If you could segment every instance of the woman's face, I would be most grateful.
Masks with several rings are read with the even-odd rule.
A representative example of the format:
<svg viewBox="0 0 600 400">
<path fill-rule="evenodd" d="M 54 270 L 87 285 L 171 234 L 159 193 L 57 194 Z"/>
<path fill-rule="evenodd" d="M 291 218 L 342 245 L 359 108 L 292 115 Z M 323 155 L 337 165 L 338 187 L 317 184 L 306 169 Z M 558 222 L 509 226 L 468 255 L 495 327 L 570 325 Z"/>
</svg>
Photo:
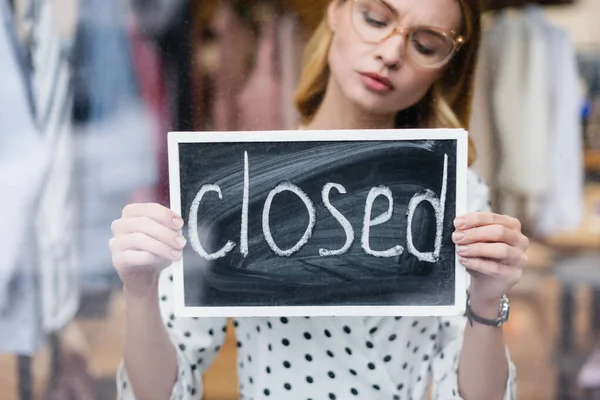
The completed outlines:
<svg viewBox="0 0 600 400">
<path fill-rule="evenodd" d="M 414 27 L 421 26 L 433 27 L 437 30 L 448 32 L 459 30 L 461 23 L 461 10 L 457 0 L 347 0 L 343 2 L 334 1 L 329 7 L 328 16 L 330 26 L 334 33 L 329 55 L 329 64 L 333 81 L 345 97 L 368 112 L 379 114 L 392 114 L 416 104 L 426 93 L 433 83 L 443 72 L 443 68 L 425 68 L 420 65 L 433 62 L 442 54 L 448 50 L 442 36 L 436 36 L 434 31 L 423 30 L 409 38 L 398 33 L 390 36 L 382 41 L 377 40 L 392 30 L 394 26 L 407 31 Z M 410 49 L 405 51 L 405 39 Z"/>
</svg>

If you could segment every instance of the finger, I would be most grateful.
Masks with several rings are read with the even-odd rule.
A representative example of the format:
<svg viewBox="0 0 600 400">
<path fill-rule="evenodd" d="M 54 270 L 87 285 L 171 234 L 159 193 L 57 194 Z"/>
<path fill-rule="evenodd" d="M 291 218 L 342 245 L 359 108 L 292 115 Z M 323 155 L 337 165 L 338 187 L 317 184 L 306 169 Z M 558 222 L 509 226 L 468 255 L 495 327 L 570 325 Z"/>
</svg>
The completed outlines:
<svg viewBox="0 0 600 400">
<path fill-rule="evenodd" d="M 470 245 L 461 245 L 457 247 L 457 252 L 461 257 L 470 258 L 479 258 L 496 260 L 502 264 L 507 265 L 519 265 L 522 259 L 521 257 L 522 253 L 521 251 L 504 243 L 474 243 Z"/>
<path fill-rule="evenodd" d="M 521 239 L 522 235 L 502 225 L 489 225 L 485 226 L 479 227 L 454 232 L 452 238 L 455 243 L 461 245 L 466 245 L 479 242 L 486 242 L 490 243 L 495 242 L 505 243 L 511 246 L 521 248 L 522 243 Z"/>
<path fill-rule="evenodd" d="M 116 269 L 124 269 L 133 267 L 137 267 L 152 266 L 157 265 L 161 263 L 161 259 L 157 256 L 151 253 L 145 251 L 131 250 L 126 250 L 128 251 L 118 252 L 113 254 L 112 258 L 113 264 Z"/>
<path fill-rule="evenodd" d="M 522 268 L 514 268 L 499 263 L 493 260 L 489 260 L 477 258 L 468 258 L 460 257 L 459 262 L 467 269 L 470 274 L 475 275 L 480 274 L 488 276 L 495 279 L 501 279 L 511 286 L 519 282 L 522 276 Z"/>
<path fill-rule="evenodd" d="M 131 250 L 142 251 L 148 252 L 165 259 L 173 261 L 179 258 L 181 254 L 181 250 L 171 247 L 143 233 L 135 232 L 112 239 L 110 244 L 113 253 L 123 252 Z"/>
<path fill-rule="evenodd" d="M 519 248 L 524 252 L 528 249 L 530 242 L 529 238 L 527 236 L 523 235 L 521 235 L 521 238 Z"/>
<path fill-rule="evenodd" d="M 137 271 L 141 272 L 148 271 L 158 272 L 172 264 L 172 260 L 166 260 L 151 253 L 143 251 L 131 250 L 114 254 L 112 259 L 115 269 L 121 273 L 128 275 Z"/>
<path fill-rule="evenodd" d="M 115 237 L 139 232 L 147 235 L 175 249 L 180 249 L 185 246 L 186 240 L 179 232 L 167 227 L 160 223 L 148 217 L 134 217 L 132 218 L 122 218 L 114 221 L 111 228 Z"/>
<path fill-rule="evenodd" d="M 468 213 L 455 219 L 454 224 L 457 229 L 465 230 L 467 229 L 489 225 L 502 225 L 512 230 L 521 232 L 521 224 L 519 220 L 510 216 L 497 214 L 490 212 L 477 212 L 475 213 Z"/>
<path fill-rule="evenodd" d="M 156 203 L 137 203 L 135 204 L 130 204 L 124 207 L 122 214 L 122 218 L 146 217 L 150 218 L 164 225 L 176 229 L 180 229 L 183 225 L 183 221 L 180 216 L 168 208 Z"/>
</svg>

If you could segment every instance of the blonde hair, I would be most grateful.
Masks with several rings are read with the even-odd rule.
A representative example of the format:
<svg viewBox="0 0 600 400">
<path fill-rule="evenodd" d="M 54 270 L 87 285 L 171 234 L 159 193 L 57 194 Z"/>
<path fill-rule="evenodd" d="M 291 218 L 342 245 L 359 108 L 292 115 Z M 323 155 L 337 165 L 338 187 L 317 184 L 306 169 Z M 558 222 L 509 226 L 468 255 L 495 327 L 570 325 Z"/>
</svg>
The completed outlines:
<svg viewBox="0 0 600 400">
<path fill-rule="evenodd" d="M 467 39 L 461 49 L 445 67 L 445 73 L 440 79 L 418 103 L 407 109 L 399 112 L 396 117 L 396 127 L 464 128 L 468 130 L 470 117 L 474 75 L 481 34 L 480 16 L 481 12 L 479 0 L 459 0 L 463 17 L 462 35 Z M 296 94 L 295 101 L 303 124 L 309 123 L 316 113 L 324 97 L 330 74 L 328 63 L 328 55 L 333 35 L 325 16 L 307 43 L 305 50 L 302 72 Z M 469 137 L 469 166 L 473 163 L 476 156 L 474 143 Z"/>
</svg>

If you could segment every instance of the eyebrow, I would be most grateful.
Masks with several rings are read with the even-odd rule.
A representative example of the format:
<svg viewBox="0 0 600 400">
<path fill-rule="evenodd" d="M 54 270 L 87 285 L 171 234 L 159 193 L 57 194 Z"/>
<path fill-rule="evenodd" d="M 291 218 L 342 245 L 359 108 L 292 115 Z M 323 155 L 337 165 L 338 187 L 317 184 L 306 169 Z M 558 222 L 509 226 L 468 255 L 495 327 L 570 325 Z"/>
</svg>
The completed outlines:
<svg viewBox="0 0 600 400">
<path fill-rule="evenodd" d="M 400 17 L 400 13 L 389 1 L 385 0 L 372 0 L 374 1 L 378 1 L 380 2 L 389 9 L 394 14 L 396 18 Z M 454 32 L 454 30 L 440 27 L 435 27 L 431 26 L 431 27 L 442 30 L 442 31 L 447 32 Z M 456 32 L 460 31 L 460 27 Z"/>
<path fill-rule="evenodd" d="M 382 3 L 388 8 L 396 15 L 394 16 L 399 16 L 399 13 L 397 9 L 393 6 L 386 0 L 378 0 Z"/>
</svg>

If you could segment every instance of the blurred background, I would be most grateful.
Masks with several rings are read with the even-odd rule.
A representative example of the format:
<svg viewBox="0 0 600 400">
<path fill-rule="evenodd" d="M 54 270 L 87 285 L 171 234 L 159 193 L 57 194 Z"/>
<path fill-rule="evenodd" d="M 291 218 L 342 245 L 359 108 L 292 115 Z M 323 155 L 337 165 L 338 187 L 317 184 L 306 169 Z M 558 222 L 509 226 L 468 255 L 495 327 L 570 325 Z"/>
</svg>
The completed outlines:
<svg viewBox="0 0 600 400">
<path fill-rule="evenodd" d="M 0 189 L 0 399 L 115 399 L 115 375 L 121 356 L 124 310 L 120 283 L 112 267 L 108 244 L 111 221 L 119 217 L 123 205 L 135 201 L 158 201 L 168 206 L 166 135 L 169 130 L 248 130 L 293 129 L 299 124 L 292 100 L 300 68 L 303 44 L 320 19 L 327 0 L 0 0 L 0 76 Z M 526 274 L 510 295 L 513 311 L 505 332 L 518 373 L 519 400 L 600 398 L 600 23 L 600 0 L 482 0 L 485 8 L 483 40 L 477 73 L 471 132 L 479 152 L 475 169 L 490 185 L 494 210 L 519 217 L 532 241 Z M 227 343 L 205 376 L 205 400 L 238 399 L 233 325 L 229 326 Z"/>
</svg>

